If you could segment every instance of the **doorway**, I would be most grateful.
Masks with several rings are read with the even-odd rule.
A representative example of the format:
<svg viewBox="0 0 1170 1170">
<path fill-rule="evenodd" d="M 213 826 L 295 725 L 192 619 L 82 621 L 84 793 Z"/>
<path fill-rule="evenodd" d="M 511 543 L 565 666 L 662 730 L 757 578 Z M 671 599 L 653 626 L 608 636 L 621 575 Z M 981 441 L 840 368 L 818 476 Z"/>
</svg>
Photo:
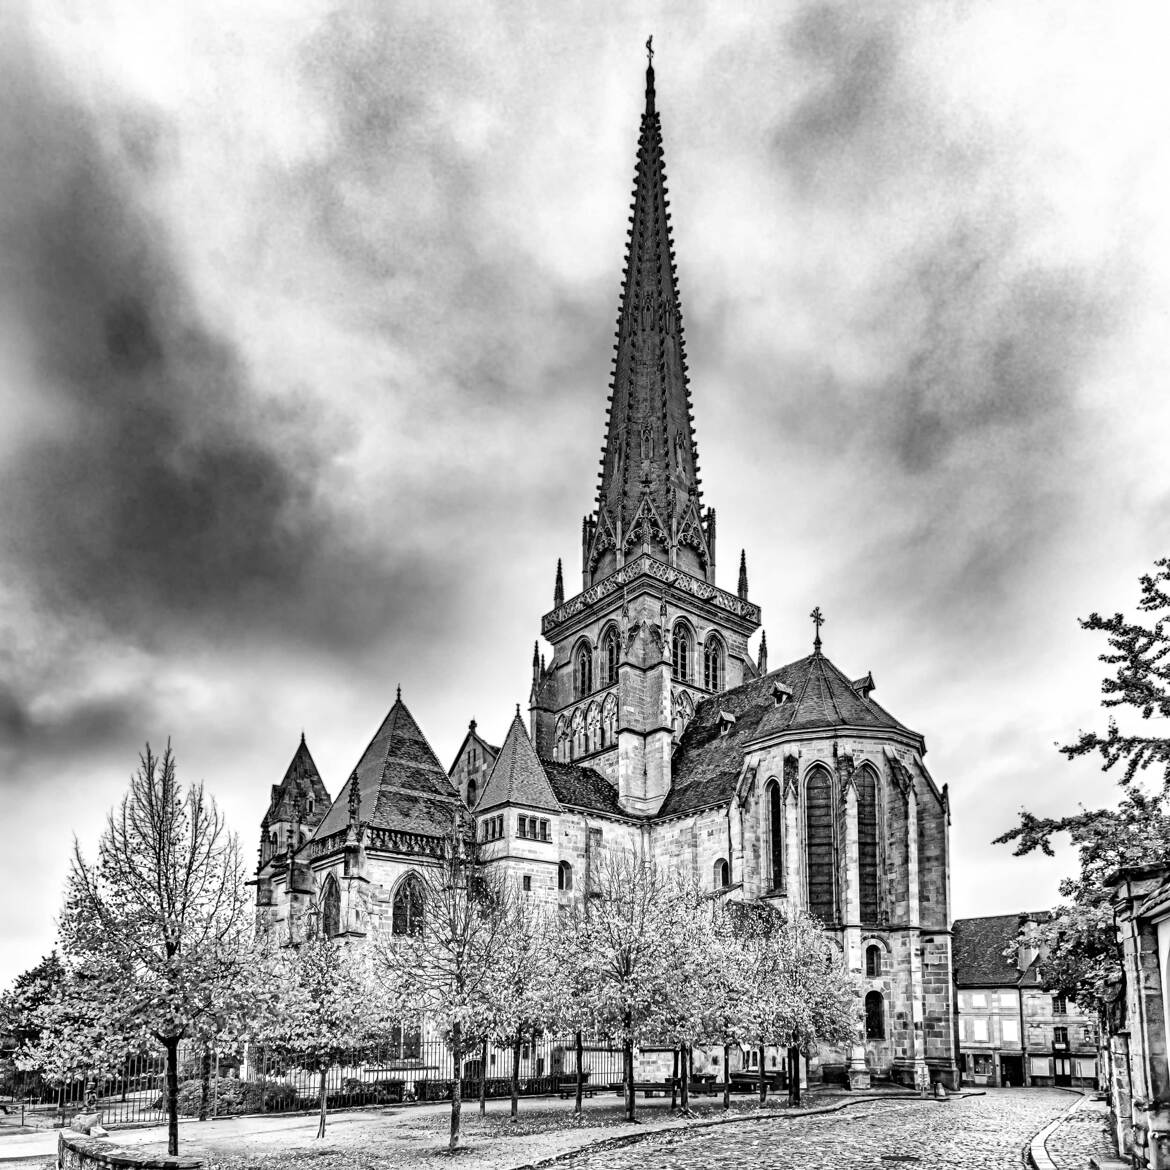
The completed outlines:
<svg viewBox="0 0 1170 1170">
<path fill-rule="evenodd" d="M 1023 1077 L 1023 1060 L 1021 1055 L 1000 1054 L 1000 1082 L 1003 1087 L 1022 1087 L 1024 1082 Z"/>
<path fill-rule="evenodd" d="M 1054 1084 L 1058 1086 L 1072 1087 L 1072 1059 L 1065 1057 L 1056 1057 L 1054 1060 Z"/>
</svg>

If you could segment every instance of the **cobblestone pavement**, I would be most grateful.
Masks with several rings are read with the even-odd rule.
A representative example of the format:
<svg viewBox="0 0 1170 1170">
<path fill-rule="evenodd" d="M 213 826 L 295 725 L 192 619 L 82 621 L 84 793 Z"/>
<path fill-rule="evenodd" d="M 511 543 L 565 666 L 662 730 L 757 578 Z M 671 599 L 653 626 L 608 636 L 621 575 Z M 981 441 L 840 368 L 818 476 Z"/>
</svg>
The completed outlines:
<svg viewBox="0 0 1170 1170">
<path fill-rule="evenodd" d="M 1068 1109 L 1073 1100 L 1067 1093 L 1045 1090 L 991 1090 L 985 1095 L 941 1102 L 908 1100 L 868 1103 L 828 1115 L 724 1126 L 696 1131 L 666 1133 L 628 1146 L 582 1154 L 569 1162 L 573 1170 L 669 1170 L 687 1167 L 786 1170 L 848 1170 L 919 1165 L 924 1168 L 955 1167 L 970 1170 L 1020 1170 L 1022 1149 L 1035 1132 Z M 1074 1165 L 1087 1166 L 1087 1156 Z"/>
<path fill-rule="evenodd" d="M 1047 1139 L 1045 1146 L 1050 1157 L 1059 1170 L 1083 1170 L 1090 1155 L 1096 1155 L 1107 1158 L 1116 1158 L 1117 1154 L 1110 1138 L 1107 1127 L 1107 1103 L 1085 1100 Z"/>
</svg>

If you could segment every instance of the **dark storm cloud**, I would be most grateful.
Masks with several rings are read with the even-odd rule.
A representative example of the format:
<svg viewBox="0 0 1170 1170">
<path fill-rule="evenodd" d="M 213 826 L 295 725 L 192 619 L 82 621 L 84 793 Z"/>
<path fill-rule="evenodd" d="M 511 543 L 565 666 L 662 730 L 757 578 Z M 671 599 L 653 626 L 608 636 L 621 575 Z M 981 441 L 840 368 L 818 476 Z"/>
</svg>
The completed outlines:
<svg viewBox="0 0 1170 1170">
<path fill-rule="evenodd" d="M 150 646 L 164 633 L 280 630 L 281 637 L 347 643 L 368 636 L 370 622 L 386 619 L 392 593 L 380 580 L 411 590 L 412 582 L 358 536 L 355 522 L 320 499 L 317 487 L 328 461 L 316 443 L 325 421 L 302 401 L 261 395 L 231 342 L 202 317 L 166 229 L 151 207 L 147 180 L 179 150 L 172 131 L 151 112 L 90 109 L 75 98 L 34 45 L 6 39 L 0 64 L 3 103 L 0 254 L 6 274 L 2 313 L 33 372 L 36 401 L 48 421 L 30 414 L 28 439 L 3 471 L 6 555 L 11 571 L 59 613 L 97 616 L 120 634 Z"/>
</svg>

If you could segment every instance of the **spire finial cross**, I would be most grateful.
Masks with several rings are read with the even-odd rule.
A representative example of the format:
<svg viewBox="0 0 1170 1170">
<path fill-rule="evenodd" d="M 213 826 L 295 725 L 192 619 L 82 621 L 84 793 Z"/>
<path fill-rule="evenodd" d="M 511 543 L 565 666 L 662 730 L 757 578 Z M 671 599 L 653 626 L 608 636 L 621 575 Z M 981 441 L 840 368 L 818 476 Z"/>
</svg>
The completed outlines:
<svg viewBox="0 0 1170 1170">
<path fill-rule="evenodd" d="M 652 45 L 653 36 L 651 34 L 648 38 L 646 44 L 646 48 L 648 56 L 648 65 L 652 67 L 654 52 Z"/>
<path fill-rule="evenodd" d="M 819 606 L 816 606 L 810 614 L 810 617 L 815 627 L 814 652 L 819 654 L 821 650 L 821 645 L 820 628 L 826 621 Z"/>
</svg>

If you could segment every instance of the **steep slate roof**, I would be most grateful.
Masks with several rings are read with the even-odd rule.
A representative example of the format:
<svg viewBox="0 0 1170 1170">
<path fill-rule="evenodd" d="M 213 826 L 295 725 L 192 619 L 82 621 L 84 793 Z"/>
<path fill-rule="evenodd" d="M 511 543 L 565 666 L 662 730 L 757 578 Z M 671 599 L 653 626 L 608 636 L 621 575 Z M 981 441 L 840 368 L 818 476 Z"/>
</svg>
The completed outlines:
<svg viewBox="0 0 1170 1170">
<path fill-rule="evenodd" d="M 432 835 L 444 835 L 450 832 L 454 810 L 462 806 L 462 801 L 428 742 L 399 696 L 355 767 L 360 790 L 359 820 L 375 827 Z M 320 838 L 345 829 L 349 822 L 348 801 L 353 779 L 351 774 L 315 835 Z"/>
<path fill-rule="evenodd" d="M 1004 951 L 1013 945 L 1023 924 L 1043 917 L 1043 911 L 1034 914 L 1022 913 L 955 920 L 952 929 L 952 966 L 956 985 L 960 987 L 996 987 L 1037 986 L 1041 984 L 1035 960 L 1024 973 L 1020 971 L 1014 958 L 1004 958 Z"/>
<path fill-rule="evenodd" d="M 516 714 L 475 808 L 479 812 L 508 803 L 533 809 L 557 812 L 561 810 L 517 709 Z"/>
<path fill-rule="evenodd" d="M 558 801 L 565 806 L 593 811 L 616 817 L 629 817 L 621 807 L 615 787 L 595 769 L 585 766 L 542 759 L 541 763 Z"/>
<path fill-rule="evenodd" d="M 303 823 L 311 823 L 318 814 L 310 815 L 304 803 L 307 797 L 312 797 L 318 810 L 327 809 L 331 799 L 309 750 L 303 732 L 300 741 L 280 784 L 273 786 L 269 809 L 262 821 L 262 827 L 266 828 L 272 823 L 293 820 L 293 800 L 299 795 L 302 799 L 301 817 Z"/>
<path fill-rule="evenodd" d="M 855 692 L 848 677 L 821 653 L 815 653 L 699 704 L 675 751 L 672 763 L 672 787 L 658 815 L 671 816 L 730 801 L 750 743 L 769 734 L 843 727 L 894 731 L 915 735 L 870 698 Z M 778 706 L 773 691 L 777 683 L 791 693 L 791 699 Z M 720 733 L 721 711 L 735 716 L 726 733 Z"/>
</svg>

